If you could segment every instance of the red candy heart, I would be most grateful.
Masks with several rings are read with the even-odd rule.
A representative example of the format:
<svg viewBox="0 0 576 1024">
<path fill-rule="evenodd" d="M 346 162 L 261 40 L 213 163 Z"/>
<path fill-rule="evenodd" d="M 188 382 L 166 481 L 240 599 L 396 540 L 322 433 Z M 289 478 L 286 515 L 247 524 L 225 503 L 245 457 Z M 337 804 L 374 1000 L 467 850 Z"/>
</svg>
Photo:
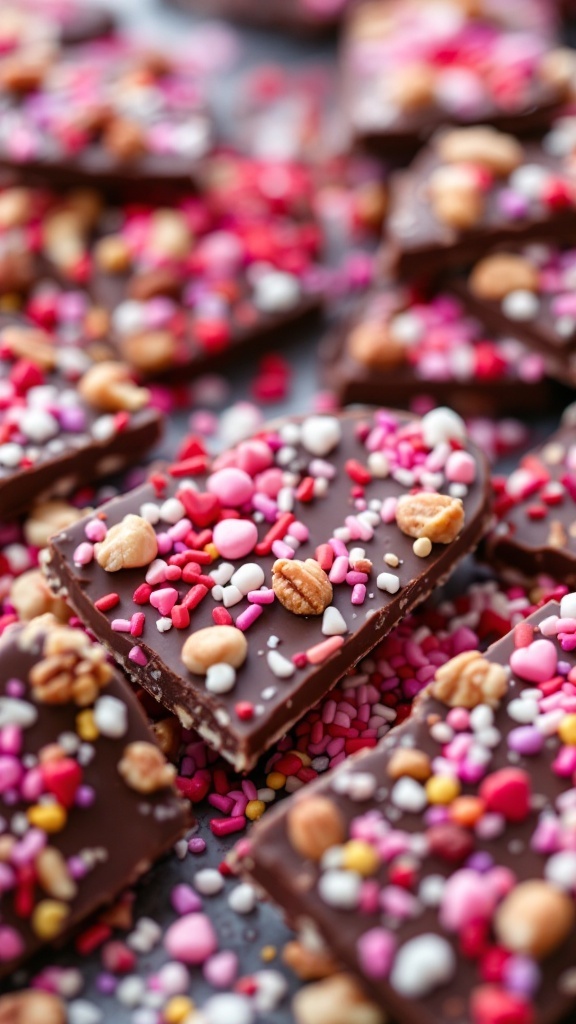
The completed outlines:
<svg viewBox="0 0 576 1024">
<path fill-rule="evenodd" d="M 43 781 L 47 790 L 54 795 L 59 803 L 66 808 L 71 808 L 74 804 L 77 791 L 82 781 L 83 775 L 82 769 L 76 761 L 68 758 L 45 762 L 41 769 Z"/>
<path fill-rule="evenodd" d="M 187 488 L 178 493 L 178 498 L 184 506 L 187 514 L 195 527 L 204 528 L 216 522 L 219 516 L 220 508 L 220 502 L 217 496 L 206 492 L 197 492 Z"/>
<path fill-rule="evenodd" d="M 488 810 L 503 815 L 508 821 L 517 822 L 524 820 L 530 811 L 530 778 L 527 773 L 520 769 L 512 768 L 505 768 L 491 774 L 484 779 L 479 790 L 479 796 L 484 800 Z"/>
</svg>

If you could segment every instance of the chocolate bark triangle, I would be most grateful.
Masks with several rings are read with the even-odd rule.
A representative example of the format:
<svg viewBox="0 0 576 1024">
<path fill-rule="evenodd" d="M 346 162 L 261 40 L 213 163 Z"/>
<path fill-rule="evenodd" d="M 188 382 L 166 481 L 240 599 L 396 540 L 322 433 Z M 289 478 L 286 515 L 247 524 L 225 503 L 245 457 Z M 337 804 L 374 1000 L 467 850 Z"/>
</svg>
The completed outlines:
<svg viewBox="0 0 576 1024">
<path fill-rule="evenodd" d="M 383 401 L 414 409 L 436 404 L 446 404 L 464 416 L 509 415 L 523 414 L 552 407 L 555 389 L 545 375 L 546 364 L 542 356 L 531 351 L 510 329 L 500 333 L 491 333 L 477 316 L 468 314 L 465 302 L 447 291 L 432 293 L 405 285 L 388 283 L 377 289 L 360 302 L 354 313 L 327 338 L 321 350 L 323 380 L 342 404 Z"/>
<path fill-rule="evenodd" d="M 576 585 L 576 410 L 573 405 L 566 410 L 560 429 L 535 449 L 522 457 L 517 468 L 506 477 L 496 477 L 493 481 L 497 522 L 482 546 L 482 556 L 509 579 L 537 583 L 542 577 L 572 587 Z"/>
<path fill-rule="evenodd" d="M 60 344 L 57 339 L 22 318 L 0 315 L 0 370 L 2 377 L 2 401 L 0 409 L 0 520 L 12 519 L 36 503 L 49 497 L 65 495 L 81 485 L 127 466 L 156 443 L 161 433 L 162 421 L 160 414 L 149 406 L 149 392 L 133 383 L 128 366 L 117 361 L 95 364 L 80 350 Z"/>
<path fill-rule="evenodd" d="M 387 410 L 363 409 L 339 416 L 312 416 L 281 421 L 210 463 L 202 454 L 193 455 L 137 490 L 106 505 L 94 515 L 52 538 L 46 570 L 51 588 L 64 595 L 86 625 L 122 665 L 132 681 L 176 713 L 185 727 L 192 727 L 239 770 L 245 770 L 404 616 L 433 590 L 476 545 L 492 520 L 485 457 L 467 441 L 464 422 L 449 410 L 437 409 L 422 420 Z"/>
<path fill-rule="evenodd" d="M 375 2 L 353 5 L 345 28 L 342 50 L 342 84 L 344 115 L 352 143 L 387 160 L 411 158 L 438 127 L 446 125 L 488 124 L 518 136 L 534 136 L 544 131 L 567 93 L 567 83 L 560 73 L 567 51 L 553 51 L 556 16 L 539 2 L 501 5 L 489 3 L 469 5 L 449 1 L 434 5 L 421 0 L 392 0 L 384 5 Z"/>
<path fill-rule="evenodd" d="M 61 625 L 48 614 L 25 626 L 8 628 L 0 642 L 0 710 L 2 773 L 0 799 L 2 860 L 1 865 L 0 976 L 9 974 L 44 945 L 61 942 L 98 908 L 114 899 L 178 839 L 188 823 L 188 810 L 173 786 L 175 769 L 166 763 L 133 692 L 106 661 L 105 653 L 80 630 Z"/>
<path fill-rule="evenodd" d="M 572 851 L 574 732 L 576 594 L 569 594 L 560 604 L 551 601 L 483 655 L 474 651 L 458 655 L 437 671 L 436 679 L 418 700 L 410 719 L 389 733 L 375 750 L 350 760 L 267 816 L 238 848 L 244 869 L 308 936 L 317 932 L 337 961 L 356 973 L 369 995 L 396 1020 L 412 1024 L 443 1024 L 451 1018 L 475 1023 L 499 1020 L 556 1024 L 574 1009 L 574 958 L 576 954 L 576 917 L 572 895 L 576 868 Z"/>
<path fill-rule="evenodd" d="M 47 50 L 21 52 L 0 61 L 0 101 L 3 113 L 0 129 L 0 166 L 44 185 L 95 185 L 113 193 L 150 198 L 151 189 L 158 194 L 191 193 L 197 188 L 199 167 L 213 147 L 213 128 L 198 75 L 184 55 L 165 55 L 115 36 L 107 40 L 87 42 L 77 46 L 54 45 Z"/>
<path fill-rule="evenodd" d="M 465 267 L 495 248 L 544 240 L 570 241 L 576 225 L 576 200 L 569 144 L 556 145 L 556 128 L 540 143 L 520 141 L 487 125 L 474 128 L 449 129 L 436 134 L 407 170 L 392 176 L 389 209 L 383 244 L 382 262 L 400 276 L 431 279 L 447 267 Z"/>
</svg>

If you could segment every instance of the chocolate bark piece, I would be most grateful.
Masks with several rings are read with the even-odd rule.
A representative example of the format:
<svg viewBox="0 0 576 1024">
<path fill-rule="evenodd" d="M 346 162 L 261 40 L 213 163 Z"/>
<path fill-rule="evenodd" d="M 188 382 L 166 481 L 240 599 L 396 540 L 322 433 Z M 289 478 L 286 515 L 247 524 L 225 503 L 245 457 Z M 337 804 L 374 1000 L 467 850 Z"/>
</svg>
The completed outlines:
<svg viewBox="0 0 576 1024">
<path fill-rule="evenodd" d="M 271 811 L 242 847 L 244 869 L 296 923 L 316 928 L 334 956 L 360 978 L 367 992 L 396 1019 L 412 1024 L 445 1024 L 446 1020 L 491 1021 L 496 1008 L 514 1020 L 553 1024 L 573 1008 L 576 926 L 572 893 L 574 866 L 562 846 L 571 833 L 572 779 L 563 766 L 572 760 L 571 733 L 574 684 L 566 679 L 575 672 L 573 594 L 564 606 L 552 601 L 482 656 L 471 651 L 445 664 L 407 722 L 392 731 L 374 751 L 350 760 L 275 812 Z M 490 957 L 497 952 L 508 967 L 487 979 Z M 550 696 L 558 692 L 554 725 L 549 718 Z"/>
<path fill-rule="evenodd" d="M 198 454 L 170 469 L 168 474 L 101 508 L 97 514 L 52 538 L 46 570 L 51 587 L 62 595 L 135 681 L 177 714 L 185 727 L 192 727 L 239 770 L 247 768 L 400 620 L 404 614 L 433 590 L 477 543 L 491 521 L 484 457 L 466 441 L 463 421 L 442 409 L 421 420 L 386 411 L 362 410 L 336 417 L 323 416 L 283 421 L 205 467 L 209 475 L 191 479 L 196 492 L 180 482 L 188 471 L 203 470 L 207 460 Z M 437 444 L 450 436 L 465 448 L 442 467 L 451 447 Z M 416 502 L 408 496 L 419 480 L 433 491 Z M 138 552 L 135 560 L 124 562 L 118 534 Z M 100 600 L 111 592 L 119 598 L 112 611 L 106 611 Z M 434 446 L 430 473 L 418 464 Z M 155 558 L 151 528 L 144 518 L 153 522 L 160 554 Z M 456 483 L 462 462 L 469 485 Z M 100 548 L 92 542 L 110 532 Z"/>
<path fill-rule="evenodd" d="M 93 368 L 87 356 L 78 350 L 60 345 L 48 335 L 19 318 L 0 315 L 0 371 L 2 378 L 2 407 L 0 411 L 0 519 L 11 519 L 47 497 L 68 495 L 76 487 L 129 465 L 157 442 L 162 432 L 162 416 L 148 405 L 149 393 L 131 383 L 128 368 L 119 363 L 110 363 L 108 377 L 88 377 Z"/>
<path fill-rule="evenodd" d="M 505 478 L 496 477 L 494 481 L 495 505 L 498 521 L 482 545 L 482 557 L 511 578 L 534 581 L 543 576 L 571 587 L 576 585 L 576 420 L 573 406 L 567 409 L 560 429 L 542 444 L 521 459 L 518 468 Z"/>
<path fill-rule="evenodd" d="M 348 18 L 343 42 L 342 65 L 344 115 L 352 143 L 387 160 L 411 158 L 441 125 L 489 124 L 518 136 L 535 136 L 544 132 L 567 94 L 567 83 L 551 73 L 556 59 L 549 50 L 555 33 L 555 16 L 541 4 L 516 5 L 478 4 L 473 11 L 456 1 L 434 6 L 420 0 L 392 0 L 384 5 L 377 2 L 355 4 Z M 520 57 L 524 71 L 521 81 L 515 77 L 513 68 Z"/>
<path fill-rule="evenodd" d="M 288 32 L 306 36 L 317 36 L 333 32 L 339 23 L 348 0 L 330 0 L 319 4 L 313 0 L 277 0 L 273 3 L 262 3 L 258 0 L 166 0 L 171 5 L 190 12 L 205 14 L 211 17 L 224 17 L 244 24 L 280 32 Z"/>
<path fill-rule="evenodd" d="M 63 45 L 76 45 L 108 34 L 114 29 L 114 19 L 111 11 L 84 1 L 80 3 L 75 0 L 7 0 L 3 4 L 0 13 L 0 36 L 3 54 L 19 50 L 23 47 L 31 45 L 59 42 Z"/>
<path fill-rule="evenodd" d="M 485 127 L 454 129 L 437 134 L 406 171 L 398 173 L 391 178 L 389 208 L 383 244 L 383 261 L 396 275 L 434 279 L 445 267 L 465 267 L 495 248 L 544 240 L 569 242 L 576 223 L 575 197 L 568 154 L 554 155 L 550 150 L 555 128 L 541 145 L 530 143 L 522 145 L 510 136 Z"/>
<path fill-rule="evenodd" d="M 364 402 L 394 402 L 401 407 L 414 408 L 424 400 L 451 407 L 464 416 L 501 414 L 514 415 L 552 407 L 553 387 L 545 377 L 544 359 L 530 352 L 510 331 L 491 337 L 477 318 L 467 315 L 463 303 L 448 293 L 427 294 L 410 287 L 390 283 L 374 291 L 363 300 L 353 315 L 327 338 L 321 350 L 323 379 L 342 405 Z"/>
<path fill-rule="evenodd" d="M 574 284 L 576 280 L 576 249 L 541 243 L 499 251 L 484 257 L 475 264 L 465 277 L 457 277 L 448 282 L 448 286 L 471 312 L 485 323 L 487 329 L 507 334 L 513 333 L 544 358 L 550 375 L 565 383 L 574 385 L 576 381 L 576 302 L 574 296 Z"/>
<path fill-rule="evenodd" d="M 0 705 L 2 728 L 2 791 L 0 795 L 2 862 L 0 977 L 11 973 L 42 946 L 63 940 L 87 917 L 138 878 L 162 854 L 168 851 L 188 824 L 188 811 L 173 787 L 174 769 L 167 765 L 133 692 L 105 660 L 104 652 L 81 631 L 60 625 L 48 614 L 23 627 L 11 627 L 1 639 Z"/>
<path fill-rule="evenodd" d="M 148 51 L 119 38 L 54 49 L 38 56 L 22 53 L 0 60 L 0 102 L 4 111 L 0 131 L 0 168 L 18 171 L 25 179 L 56 185 L 92 184 L 112 192 L 150 197 L 150 188 L 158 194 L 195 191 L 200 164 L 212 147 L 212 127 L 197 74 L 180 58 Z"/>
<path fill-rule="evenodd" d="M 207 164 L 202 195 L 157 206 L 150 204 L 107 205 L 97 193 L 48 194 L 46 190 L 10 188 L 0 191 L 0 216 L 4 207 L 17 223 L 0 234 L 0 245 L 7 249 L 7 270 L 13 278 L 15 257 L 37 266 L 37 281 L 21 286 L 23 310 L 31 319 L 63 329 L 68 342 L 83 348 L 96 358 L 121 356 L 142 377 L 180 380 L 238 356 L 240 349 L 287 343 L 301 327 L 316 320 L 323 300 L 317 271 L 322 237 L 311 203 L 314 185 L 310 171 L 295 162 L 222 156 Z M 0 295 L 3 280 L 0 258 Z M 79 277 L 86 290 L 77 288 Z"/>
</svg>

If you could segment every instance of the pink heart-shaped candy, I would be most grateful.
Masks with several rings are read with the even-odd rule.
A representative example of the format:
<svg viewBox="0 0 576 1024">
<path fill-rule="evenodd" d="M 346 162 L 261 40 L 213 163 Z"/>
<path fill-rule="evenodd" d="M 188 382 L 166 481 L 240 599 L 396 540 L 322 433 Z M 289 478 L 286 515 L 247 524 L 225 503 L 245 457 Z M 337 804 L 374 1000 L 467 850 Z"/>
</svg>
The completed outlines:
<svg viewBox="0 0 576 1024">
<path fill-rule="evenodd" d="M 524 680 L 535 683 L 543 683 L 554 677 L 557 669 L 558 657 L 556 646 L 548 639 L 540 639 L 533 642 L 528 646 L 515 649 L 510 658 L 510 665 L 514 673 Z"/>
</svg>

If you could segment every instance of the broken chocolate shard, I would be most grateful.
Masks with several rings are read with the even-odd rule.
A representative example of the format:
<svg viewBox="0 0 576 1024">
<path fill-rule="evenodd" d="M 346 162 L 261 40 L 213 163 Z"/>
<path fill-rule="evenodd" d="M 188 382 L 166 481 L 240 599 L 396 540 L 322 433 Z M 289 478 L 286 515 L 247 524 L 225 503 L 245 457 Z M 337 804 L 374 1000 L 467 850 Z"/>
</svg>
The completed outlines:
<svg viewBox="0 0 576 1024">
<path fill-rule="evenodd" d="M 492 520 L 484 458 L 466 439 L 463 421 L 447 410 L 437 410 L 421 420 L 386 410 L 361 410 L 340 416 L 318 416 L 282 421 L 213 461 L 199 456 L 173 467 L 166 473 L 52 539 L 46 571 L 52 589 L 61 593 L 136 684 L 147 690 L 240 770 L 245 770 L 409 611 L 451 573 L 458 561 L 474 548 Z M 110 613 L 98 602 L 111 590 L 120 599 Z M 426 502 L 410 497 L 415 488 L 427 488 Z"/>
</svg>

